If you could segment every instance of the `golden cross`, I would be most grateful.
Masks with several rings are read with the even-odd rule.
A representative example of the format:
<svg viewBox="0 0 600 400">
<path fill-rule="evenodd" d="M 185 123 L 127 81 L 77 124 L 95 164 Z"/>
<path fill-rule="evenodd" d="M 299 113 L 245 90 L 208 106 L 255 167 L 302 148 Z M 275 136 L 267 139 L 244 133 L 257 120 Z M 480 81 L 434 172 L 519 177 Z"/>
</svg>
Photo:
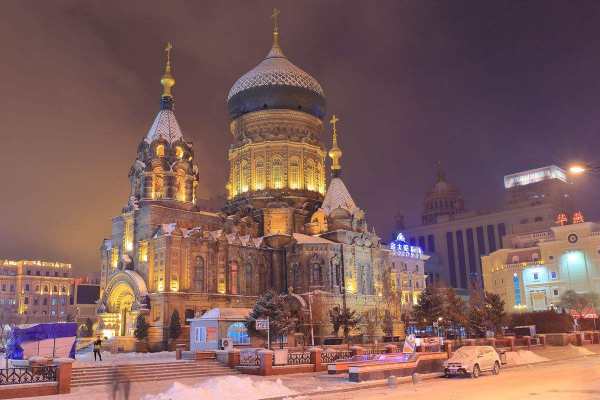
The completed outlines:
<svg viewBox="0 0 600 400">
<path fill-rule="evenodd" d="M 329 122 L 332 124 L 334 133 L 336 133 L 336 123 L 340 121 L 339 118 L 337 118 L 335 114 L 334 114 Z"/>
<path fill-rule="evenodd" d="M 170 41 L 166 45 L 165 49 L 166 55 L 167 61 L 166 59 L 167 67 L 171 68 L 170 67 L 171 55 L 171 51 L 173 47 Z"/>
<path fill-rule="evenodd" d="M 280 13 L 280 11 L 276 8 L 274 8 L 271 17 L 273 20 L 273 31 L 274 33 L 278 33 L 278 17 Z"/>
</svg>

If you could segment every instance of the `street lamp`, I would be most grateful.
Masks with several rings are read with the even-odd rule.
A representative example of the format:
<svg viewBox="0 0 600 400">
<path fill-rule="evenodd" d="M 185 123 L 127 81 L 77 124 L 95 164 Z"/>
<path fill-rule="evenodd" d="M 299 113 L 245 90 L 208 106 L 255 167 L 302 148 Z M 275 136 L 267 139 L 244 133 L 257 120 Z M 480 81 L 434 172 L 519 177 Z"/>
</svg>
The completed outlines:
<svg viewBox="0 0 600 400">
<path fill-rule="evenodd" d="M 588 163 L 574 163 L 568 166 L 568 174 L 575 176 L 586 174 L 600 174 L 600 166 Z"/>
</svg>

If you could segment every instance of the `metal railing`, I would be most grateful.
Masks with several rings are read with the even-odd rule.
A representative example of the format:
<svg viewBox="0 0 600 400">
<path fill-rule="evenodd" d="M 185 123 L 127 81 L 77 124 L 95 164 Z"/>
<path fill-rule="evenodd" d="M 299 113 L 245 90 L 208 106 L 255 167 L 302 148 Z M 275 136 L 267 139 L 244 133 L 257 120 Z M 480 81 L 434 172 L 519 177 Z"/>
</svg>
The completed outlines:
<svg viewBox="0 0 600 400">
<path fill-rule="evenodd" d="M 339 360 L 342 360 L 347 359 L 351 357 L 351 352 L 349 351 L 327 351 L 321 353 L 321 363 L 333 363 Z"/>
<path fill-rule="evenodd" d="M 260 360 L 258 352 L 247 351 L 245 352 L 241 352 L 240 355 L 240 365 L 247 366 L 256 366 L 260 365 Z"/>
<path fill-rule="evenodd" d="M 310 352 L 289 352 L 288 355 L 288 365 L 296 365 L 309 364 L 311 363 Z"/>
<path fill-rule="evenodd" d="M 5 385 L 12 385 L 25 384 L 49 382 L 57 382 L 57 366 L 52 365 L 50 366 L 26 367 L 17 367 L 5 369 L 0 369 L 0 386 Z"/>
</svg>

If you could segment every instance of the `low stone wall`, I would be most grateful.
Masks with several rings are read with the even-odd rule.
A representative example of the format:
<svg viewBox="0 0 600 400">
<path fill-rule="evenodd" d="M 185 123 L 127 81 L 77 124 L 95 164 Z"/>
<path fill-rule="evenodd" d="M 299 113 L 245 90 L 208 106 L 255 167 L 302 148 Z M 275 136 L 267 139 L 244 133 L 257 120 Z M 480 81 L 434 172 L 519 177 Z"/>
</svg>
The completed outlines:
<svg viewBox="0 0 600 400">
<path fill-rule="evenodd" d="M 6 385 L 0 386 L 0 399 L 7 399 L 29 397 L 35 397 L 59 394 L 59 387 L 57 382 L 53 382 L 49 383 L 36 383 L 28 384 Z"/>
<path fill-rule="evenodd" d="M 56 381 L 50 382 L 30 383 L 26 383 L 7 385 L 0 385 L 0 399 L 6 399 L 28 397 L 36 397 L 49 395 L 64 394 L 70 393 L 71 389 L 72 362 L 75 360 L 69 359 L 60 359 L 55 361 L 57 365 L 56 376 Z"/>
<path fill-rule="evenodd" d="M 433 353 L 427 354 L 423 353 L 418 355 L 417 360 L 413 362 L 401 363 L 392 362 L 388 363 L 384 362 L 375 364 L 353 365 L 349 366 L 349 380 L 352 382 L 360 382 L 372 380 L 386 379 L 391 376 L 401 377 L 405 376 L 409 376 L 415 373 L 423 373 L 441 372 L 443 368 L 443 363 L 447 358 L 447 353 Z"/>
</svg>

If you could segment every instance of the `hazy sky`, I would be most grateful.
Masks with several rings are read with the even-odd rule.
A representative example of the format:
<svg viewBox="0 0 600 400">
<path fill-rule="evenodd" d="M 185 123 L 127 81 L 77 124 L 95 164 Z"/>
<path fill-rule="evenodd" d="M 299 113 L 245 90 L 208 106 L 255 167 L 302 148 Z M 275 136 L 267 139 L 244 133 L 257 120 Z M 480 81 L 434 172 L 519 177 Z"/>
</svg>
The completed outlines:
<svg viewBox="0 0 600 400">
<path fill-rule="evenodd" d="M 344 181 L 380 235 L 388 238 L 396 212 L 403 211 L 411 225 L 418 222 L 423 196 L 434 182 L 435 161 L 442 161 L 449 180 L 462 189 L 469 209 L 492 208 L 501 204 L 503 174 L 578 159 L 598 162 L 600 87 L 600 1 L 422 1 L 6 1 L 2 2 L 0 78 L 2 90 L 0 178 L 3 184 L 0 199 L 0 258 L 46 259 L 70 262 L 83 271 L 98 270 L 100 240 L 110 235 L 111 220 L 126 202 L 129 189 L 127 175 L 139 144 L 158 110 L 164 43 L 173 41 L 176 113 L 186 139 L 193 141 L 200 173 L 200 196 L 222 194 L 227 175 L 228 119 L 225 100 L 229 89 L 238 77 L 256 65 L 269 52 L 272 7 L 281 8 L 281 44 L 289 59 L 318 79 L 326 92 L 328 113 L 338 114 Z M 578 201 L 588 216 L 596 217 L 600 194 L 597 177 L 575 182 Z"/>
</svg>

